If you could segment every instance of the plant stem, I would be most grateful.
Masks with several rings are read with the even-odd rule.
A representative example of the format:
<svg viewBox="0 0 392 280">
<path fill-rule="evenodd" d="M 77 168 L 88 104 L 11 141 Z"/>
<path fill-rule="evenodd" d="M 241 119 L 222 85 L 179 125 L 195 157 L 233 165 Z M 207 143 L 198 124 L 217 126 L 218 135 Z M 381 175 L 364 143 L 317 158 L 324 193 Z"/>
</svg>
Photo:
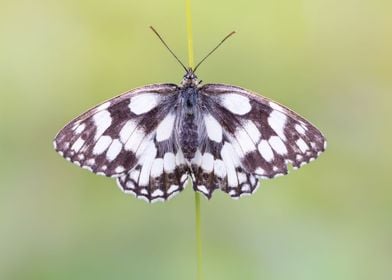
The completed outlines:
<svg viewBox="0 0 392 280">
<path fill-rule="evenodd" d="M 200 203 L 200 194 L 197 192 L 195 192 L 195 223 L 196 237 L 197 257 L 197 268 L 196 279 L 198 280 L 202 280 L 202 251 L 201 230 L 201 224 Z"/>
<path fill-rule="evenodd" d="M 196 241 L 197 259 L 197 263 L 196 280 L 202 280 L 202 251 L 201 228 L 201 215 L 200 210 L 201 206 L 200 201 L 200 194 L 195 191 L 195 227 Z M 191 5 L 191 0 L 186 0 L 186 28 L 187 32 L 188 52 L 188 64 L 190 68 L 194 69 L 194 60 L 193 41 L 192 28 Z"/>
<path fill-rule="evenodd" d="M 188 52 L 188 63 L 189 67 L 194 68 L 194 59 L 193 42 L 192 25 L 191 6 L 191 0 L 186 0 L 186 26 L 187 32 Z"/>
</svg>

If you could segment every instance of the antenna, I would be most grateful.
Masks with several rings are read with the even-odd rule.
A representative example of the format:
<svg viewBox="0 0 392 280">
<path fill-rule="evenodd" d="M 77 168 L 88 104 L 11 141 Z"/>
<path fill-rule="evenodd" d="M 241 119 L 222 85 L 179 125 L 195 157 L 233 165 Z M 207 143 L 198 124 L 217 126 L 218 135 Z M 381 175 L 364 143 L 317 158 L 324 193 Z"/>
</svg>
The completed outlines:
<svg viewBox="0 0 392 280">
<path fill-rule="evenodd" d="M 174 53 L 168 46 L 166 43 L 157 31 L 151 26 L 150 27 L 150 28 L 157 36 L 164 45 L 174 57 L 180 64 L 184 69 L 187 73 L 188 71 L 187 67 L 179 60 L 179 59 Z"/>
<path fill-rule="evenodd" d="M 205 61 L 212 53 L 220 47 L 224 42 L 225 41 L 230 37 L 235 34 L 235 31 L 230 32 L 227 36 L 222 39 L 220 43 L 218 43 L 218 45 L 207 54 L 196 66 L 193 71 L 194 72 L 196 72 L 197 68 L 199 67 L 201 63 Z"/>
</svg>

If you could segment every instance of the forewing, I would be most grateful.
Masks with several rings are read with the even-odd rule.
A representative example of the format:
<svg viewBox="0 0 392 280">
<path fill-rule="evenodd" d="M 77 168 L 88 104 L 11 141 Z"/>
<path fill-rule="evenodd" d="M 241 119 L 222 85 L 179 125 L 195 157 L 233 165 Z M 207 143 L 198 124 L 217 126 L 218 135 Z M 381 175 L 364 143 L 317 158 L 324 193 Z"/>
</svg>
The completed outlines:
<svg viewBox="0 0 392 280">
<path fill-rule="evenodd" d="M 271 178 L 281 175 L 285 175 L 288 171 L 287 166 L 290 162 L 294 168 L 298 168 L 318 157 L 324 150 L 326 146 L 325 138 L 318 129 L 305 119 L 286 107 L 268 99 L 241 88 L 233 86 L 220 84 L 207 84 L 200 88 L 201 99 L 208 116 L 206 122 L 207 140 L 220 142 L 220 147 L 214 155 L 214 160 L 222 160 L 224 164 L 226 175 L 222 189 L 227 192 L 233 197 L 238 197 L 244 194 L 252 193 L 258 186 L 254 184 L 255 178 Z M 222 128 L 222 138 L 216 133 L 218 127 Z M 214 168 L 215 178 L 218 174 Z"/>
<path fill-rule="evenodd" d="M 54 141 L 55 148 L 63 157 L 77 165 L 101 175 L 116 177 L 119 185 L 125 192 L 132 193 L 141 198 L 149 201 L 166 199 L 181 190 L 186 178 L 181 178 L 186 171 L 181 156 L 176 149 L 173 140 L 174 118 L 173 108 L 178 96 L 178 86 L 171 84 L 162 84 L 142 87 L 125 93 L 89 110 L 69 123 L 59 132 Z M 170 155 L 174 155 L 174 159 Z"/>
</svg>

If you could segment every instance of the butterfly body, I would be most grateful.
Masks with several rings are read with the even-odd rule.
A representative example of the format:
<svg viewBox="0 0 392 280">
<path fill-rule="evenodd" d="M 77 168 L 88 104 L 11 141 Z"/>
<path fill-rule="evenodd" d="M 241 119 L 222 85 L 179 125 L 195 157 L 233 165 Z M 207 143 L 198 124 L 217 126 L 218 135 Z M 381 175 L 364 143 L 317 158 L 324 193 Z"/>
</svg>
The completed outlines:
<svg viewBox="0 0 392 280">
<path fill-rule="evenodd" d="M 201 141 L 202 134 L 201 131 L 201 104 L 198 89 L 198 82 L 196 77 L 191 70 L 185 75 L 179 88 L 178 101 L 179 106 L 177 106 L 177 114 L 176 125 L 178 133 L 175 137 L 183 153 L 185 158 L 188 162 L 193 158 Z"/>
<path fill-rule="evenodd" d="M 55 149 L 68 160 L 95 173 L 116 178 L 118 185 L 123 191 L 150 202 L 165 201 L 181 191 L 190 178 L 195 190 L 210 198 L 217 188 L 236 198 L 254 193 L 259 184 L 259 179 L 267 179 L 286 174 L 288 164 L 298 168 L 314 159 L 325 149 L 326 143 L 322 133 L 310 123 L 286 107 L 242 88 L 223 84 L 209 84 L 201 85 L 193 71 L 189 68 L 180 84 L 157 84 L 134 89 L 89 110 L 69 123 L 59 132 L 54 141 Z"/>
</svg>

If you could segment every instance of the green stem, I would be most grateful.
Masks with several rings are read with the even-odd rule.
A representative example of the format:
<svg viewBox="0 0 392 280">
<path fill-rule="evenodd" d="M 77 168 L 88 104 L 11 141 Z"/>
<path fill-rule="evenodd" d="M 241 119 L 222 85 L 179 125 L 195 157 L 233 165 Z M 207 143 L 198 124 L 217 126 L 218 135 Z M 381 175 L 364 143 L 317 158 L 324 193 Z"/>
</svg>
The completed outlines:
<svg viewBox="0 0 392 280">
<path fill-rule="evenodd" d="M 196 237 L 197 257 L 197 270 L 196 279 L 198 280 L 202 280 L 202 251 L 201 230 L 201 224 L 200 203 L 200 194 L 197 192 L 195 192 L 195 221 Z"/>
<path fill-rule="evenodd" d="M 186 0 L 186 26 L 187 32 L 188 52 L 188 63 L 189 67 L 194 68 L 194 60 L 193 41 L 192 26 L 191 7 L 191 0 Z"/>
<path fill-rule="evenodd" d="M 200 194 L 195 191 L 195 229 L 196 239 L 197 261 L 197 267 L 196 280 L 202 280 L 202 251 L 201 228 L 201 215 L 200 210 L 201 206 L 200 201 Z M 192 28 L 191 5 L 191 0 L 186 0 L 186 19 L 188 50 L 188 64 L 190 68 L 194 69 L 194 60 L 193 41 Z"/>
</svg>

